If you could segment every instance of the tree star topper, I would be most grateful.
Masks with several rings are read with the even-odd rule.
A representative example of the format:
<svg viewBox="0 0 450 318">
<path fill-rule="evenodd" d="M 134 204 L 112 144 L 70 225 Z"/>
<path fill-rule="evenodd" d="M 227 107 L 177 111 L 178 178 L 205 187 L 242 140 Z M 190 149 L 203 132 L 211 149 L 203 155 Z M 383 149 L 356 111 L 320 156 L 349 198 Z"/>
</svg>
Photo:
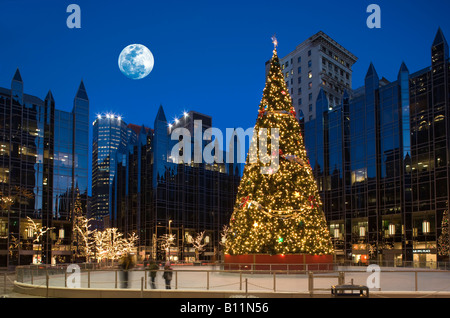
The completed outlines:
<svg viewBox="0 0 450 318">
<path fill-rule="evenodd" d="M 274 43 L 274 45 L 275 50 L 278 45 L 278 43 L 275 33 L 271 38 L 273 45 Z"/>
</svg>

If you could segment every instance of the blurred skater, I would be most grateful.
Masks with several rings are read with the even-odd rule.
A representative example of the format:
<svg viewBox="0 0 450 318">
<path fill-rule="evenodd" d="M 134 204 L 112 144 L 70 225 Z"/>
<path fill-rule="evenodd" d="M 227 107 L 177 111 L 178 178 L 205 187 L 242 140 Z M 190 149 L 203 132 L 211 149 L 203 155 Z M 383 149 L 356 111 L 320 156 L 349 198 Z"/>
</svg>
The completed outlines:
<svg viewBox="0 0 450 318">
<path fill-rule="evenodd" d="M 155 280 L 157 272 L 158 269 L 159 271 L 159 267 L 154 260 L 151 260 L 149 266 L 149 275 L 151 279 L 151 287 L 152 289 L 156 289 L 156 285 Z"/>
<path fill-rule="evenodd" d="M 130 254 L 126 254 L 122 259 L 120 263 L 120 268 L 122 269 L 121 274 L 122 279 L 121 284 L 121 288 L 128 288 L 129 284 L 129 270 L 131 270 L 134 266 L 134 262 L 132 257 Z"/>
<path fill-rule="evenodd" d="M 164 270 L 163 277 L 165 280 L 166 289 L 171 289 L 171 283 L 173 270 L 170 266 L 170 262 L 166 262 L 165 267 L 164 265 Z"/>
</svg>

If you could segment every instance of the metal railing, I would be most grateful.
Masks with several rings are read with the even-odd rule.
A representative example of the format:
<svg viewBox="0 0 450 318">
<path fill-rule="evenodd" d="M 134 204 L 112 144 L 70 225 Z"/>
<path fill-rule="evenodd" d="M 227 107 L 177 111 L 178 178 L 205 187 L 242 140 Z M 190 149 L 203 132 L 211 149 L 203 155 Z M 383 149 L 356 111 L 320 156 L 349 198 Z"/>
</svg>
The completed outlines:
<svg viewBox="0 0 450 318">
<path fill-rule="evenodd" d="M 360 266 L 349 268 L 336 268 L 327 267 L 323 270 L 311 270 L 311 267 L 297 270 L 292 267 L 286 270 L 278 269 L 278 264 L 271 264 L 272 267 L 260 269 L 254 267 L 238 270 L 216 269 L 209 267 L 188 268 L 184 266 L 174 266 L 173 278 L 170 282 L 170 288 L 176 290 L 231 291 L 291 293 L 313 293 L 329 291 L 332 285 L 341 284 L 351 280 L 357 284 L 366 285 L 368 277 L 372 272 L 368 272 L 366 267 Z M 441 270 L 397 268 L 381 268 L 380 275 L 380 288 L 375 289 L 381 291 L 450 291 L 450 270 Z M 67 266 L 18 266 L 16 270 L 16 282 L 27 284 L 26 288 L 41 287 L 50 288 L 73 287 L 74 277 L 72 272 L 68 270 Z M 121 289 L 125 280 L 122 270 L 115 268 L 101 269 L 94 267 L 87 266 L 80 268 L 79 283 L 80 288 L 107 289 Z M 157 270 L 153 287 L 149 269 L 135 269 L 129 271 L 127 288 L 137 290 L 166 289 L 166 284 L 163 278 L 164 269 Z"/>
<path fill-rule="evenodd" d="M 14 285 L 15 272 L 0 272 L 0 294 L 6 295 L 12 292 Z"/>
</svg>

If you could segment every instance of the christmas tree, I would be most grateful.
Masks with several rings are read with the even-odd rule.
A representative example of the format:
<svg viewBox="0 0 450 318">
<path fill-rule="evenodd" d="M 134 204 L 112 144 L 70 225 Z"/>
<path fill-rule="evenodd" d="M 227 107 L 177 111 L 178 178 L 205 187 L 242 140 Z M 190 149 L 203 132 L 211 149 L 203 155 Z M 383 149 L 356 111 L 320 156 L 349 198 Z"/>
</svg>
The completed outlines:
<svg viewBox="0 0 450 318">
<path fill-rule="evenodd" d="M 275 46 L 262 98 L 244 171 L 238 190 L 234 211 L 231 217 L 229 230 L 226 243 L 226 252 L 231 255 L 258 254 L 331 254 L 333 250 L 330 236 L 322 209 L 318 190 L 306 152 L 301 131 L 281 69 L 276 47 L 278 42 L 273 38 Z M 267 132 L 268 138 L 261 138 L 261 132 Z"/>
</svg>

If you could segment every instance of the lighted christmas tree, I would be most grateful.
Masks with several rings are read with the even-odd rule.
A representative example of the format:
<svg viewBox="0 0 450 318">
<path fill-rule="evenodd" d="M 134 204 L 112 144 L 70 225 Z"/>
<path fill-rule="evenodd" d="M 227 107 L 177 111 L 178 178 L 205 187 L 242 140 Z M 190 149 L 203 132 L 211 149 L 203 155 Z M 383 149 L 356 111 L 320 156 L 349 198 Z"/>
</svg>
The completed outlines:
<svg viewBox="0 0 450 318">
<path fill-rule="evenodd" d="M 275 47 L 260 106 L 257 120 L 254 129 L 253 138 L 238 191 L 234 211 L 231 217 L 226 243 L 226 253 L 233 255 L 256 254 L 331 254 L 333 249 L 331 240 L 322 208 L 318 190 L 306 152 L 301 131 L 281 69 L 276 49 L 277 43 L 273 37 Z M 268 138 L 261 140 L 261 134 L 266 130 Z M 274 138 L 273 132 L 278 128 L 278 138 Z"/>
</svg>

